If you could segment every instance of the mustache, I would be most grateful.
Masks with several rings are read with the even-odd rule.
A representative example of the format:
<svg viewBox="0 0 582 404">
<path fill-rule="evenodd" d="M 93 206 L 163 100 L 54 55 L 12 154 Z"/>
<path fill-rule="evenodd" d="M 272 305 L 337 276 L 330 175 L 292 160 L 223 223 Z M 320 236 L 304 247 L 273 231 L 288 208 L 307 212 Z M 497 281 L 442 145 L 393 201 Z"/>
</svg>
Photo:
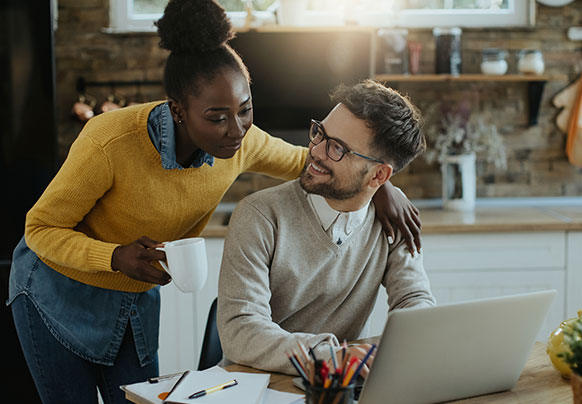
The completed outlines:
<svg viewBox="0 0 582 404">
<path fill-rule="evenodd" d="M 312 156 L 311 151 L 309 151 L 308 156 L 307 160 L 306 158 L 305 168 L 305 170 L 310 163 L 315 163 L 316 165 L 333 174 L 333 170 L 326 165 L 321 162 L 322 161 Z"/>
</svg>

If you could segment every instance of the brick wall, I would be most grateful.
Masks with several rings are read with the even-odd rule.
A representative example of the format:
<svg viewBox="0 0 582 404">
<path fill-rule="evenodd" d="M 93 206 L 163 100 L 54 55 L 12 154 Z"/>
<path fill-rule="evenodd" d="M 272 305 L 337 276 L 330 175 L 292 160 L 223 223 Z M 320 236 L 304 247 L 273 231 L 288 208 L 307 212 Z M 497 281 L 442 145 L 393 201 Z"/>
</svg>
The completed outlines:
<svg viewBox="0 0 582 404">
<path fill-rule="evenodd" d="M 568 164 L 564 151 L 566 137 L 553 123 L 558 111 L 551 105 L 551 99 L 582 71 L 582 42 L 568 41 L 566 33 L 569 26 L 582 26 L 582 1 L 578 0 L 569 6 L 556 8 L 538 5 L 536 27 L 517 29 L 464 29 L 462 35 L 463 73 L 478 73 L 482 48 L 498 47 L 510 50 L 509 73 L 516 72 L 515 53 L 522 48 L 537 48 L 543 50 L 547 73 L 566 74 L 570 80 L 547 82 L 540 107 L 539 124 L 529 127 L 527 123 L 528 111 L 527 84 L 522 82 L 427 83 L 399 83 L 396 87 L 421 107 L 437 102 L 452 103 L 470 99 L 474 112 L 485 111 L 494 113 L 499 131 L 503 134 L 508 157 L 508 169 L 500 170 L 482 160 L 477 163 L 478 184 L 477 191 L 479 197 L 544 196 L 582 196 L 582 170 Z M 79 76 L 91 81 L 123 80 L 128 81 L 160 81 L 167 53 L 159 48 L 157 34 L 106 34 L 101 30 L 108 25 L 108 0 L 59 0 L 58 29 L 56 33 L 57 99 L 60 155 L 64 158 L 71 143 L 82 128 L 82 124 L 71 117 L 71 106 L 77 100 L 76 82 Z M 392 180 L 412 198 L 439 198 L 441 185 L 440 170 L 437 164 L 428 164 L 420 157 Z M 113 92 L 124 97 L 128 102 L 162 99 L 164 95 L 161 86 L 111 88 L 91 87 L 86 91 L 102 102 Z M 260 175 L 243 174 L 226 195 L 225 200 L 237 200 L 245 195 L 279 182 Z M 434 73 L 434 41 L 431 30 L 409 30 L 409 39 L 423 42 L 420 73 Z"/>
</svg>

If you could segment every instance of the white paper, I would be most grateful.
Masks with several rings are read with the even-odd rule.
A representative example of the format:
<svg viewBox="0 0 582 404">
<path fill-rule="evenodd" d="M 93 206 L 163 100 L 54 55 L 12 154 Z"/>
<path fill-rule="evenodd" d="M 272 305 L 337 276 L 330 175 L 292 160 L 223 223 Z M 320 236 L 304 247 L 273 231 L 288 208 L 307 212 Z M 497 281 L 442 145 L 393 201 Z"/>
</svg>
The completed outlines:
<svg viewBox="0 0 582 404">
<path fill-rule="evenodd" d="M 179 374 L 170 379 L 165 379 L 155 383 L 143 382 L 122 386 L 123 391 L 128 391 L 152 404 L 163 404 L 162 400 L 158 398 L 159 394 L 169 392 L 181 376 Z M 269 375 L 256 375 L 245 373 L 230 373 L 220 367 L 216 366 L 204 371 L 209 377 L 226 377 L 226 382 L 235 378 L 240 382 L 246 381 L 261 386 L 263 382 L 265 387 L 268 385 L 269 379 Z M 262 404 L 295 404 L 304 402 L 304 396 L 301 394 L 282 392 L 276 390 L 265 388 L 262 397 L 261 401 L 256 402 Z M 207 401 L 202 401 L 203 398 L 210 398 L 214 396 L 212 403 L 228 402 L 229 399 L 218 393 L 226 393 L 229 389 L 223 391 L 214 393 L 202 398 L 190 400 L 186 399 L 189 404 L 202 404 Z M 240 400 L 242 392 L 238 385 L 231 388 L 233 393 L 236 391 L 236 403 L 245 402 Z M 194 374 L 203 372 L 190 371 Z M 247 375 L 252 375 L 248 381 Z"/>
<path fill-rule="evenodd" d="M 142 382 L 129 385 L 121 386 L 121 389 L 141 398 L 152 404 L 162 404 L 163 400 L 158 397 L 160 393 L 168 393 L 182 376 L 178 374 L 171 378 L 161 380 L 157 383 Z M 206 370 L 208 372 L 216 372 L 228 375 L 228 372 L 219 366 L 216 366 Z"/>
<path fill-rule="evenodd" d="M 236 372 L 229 372 L 214 370 L 212 368 L 204 371 L 200 371 L 190 372 L 166 400 L 166 402 L 192 404 L 209 404 L 226 403 L 249 404 L 259 404 L 267 388 L 270 378 L 270 374 L 259 374 Z M 194 399 L 187 398 L 196 392 L 228 382 L 234 379 L 239 383 L 232 387 L 214 392 L 205 396 Z"/>
<path fill-rule="evenodd" d="M 286 392 L 282 392 L 268 388 L 265 393 L 262 400 L 261 404 L 285 404 L 304 403 L 304 395 L 300 394 L 290 393 Z"/>
</svg>

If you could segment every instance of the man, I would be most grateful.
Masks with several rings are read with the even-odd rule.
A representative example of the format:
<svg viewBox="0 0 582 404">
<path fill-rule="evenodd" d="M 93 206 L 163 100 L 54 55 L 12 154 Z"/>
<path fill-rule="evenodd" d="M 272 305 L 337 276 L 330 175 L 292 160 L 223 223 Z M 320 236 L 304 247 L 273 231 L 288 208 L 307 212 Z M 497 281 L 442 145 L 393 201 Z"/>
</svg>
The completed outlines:
<svg viewBox="0 0 582 404">
<path fill-rule="evenodd" d="M 218 312 L 217 323 L 226 360 L 266 370 L 296 374 L 285 353 L 296 349 L 298 341 L 313 349 L 318 358 L 331 358 L 329 346 L 338 347 L 338 340 L 354 340 L 365 336 L 367 320 L 375 302 L 379 285 L 387 287 L 389 310 L 415 306 L 435 305 L 422 264 L 422 254 L 409 254 L 401 233 L 390 245 L 375 214 L 371 199 L 377 189 L 425 149 L 425 141 L 420 129 L 420 115 L 414 106 L 397 92 L 370 80 L 351 87 L 339 86 L 332 98 L 337 105 L 322 122 L 313 120 L 309 132 L 309 156 L 300 179 L 258 192 L 242 200 L 233 213 L 226 238 L 219 282 Z M 362 358 L 369 346 L 350 347 L 352 353 Z"/>
</svg>

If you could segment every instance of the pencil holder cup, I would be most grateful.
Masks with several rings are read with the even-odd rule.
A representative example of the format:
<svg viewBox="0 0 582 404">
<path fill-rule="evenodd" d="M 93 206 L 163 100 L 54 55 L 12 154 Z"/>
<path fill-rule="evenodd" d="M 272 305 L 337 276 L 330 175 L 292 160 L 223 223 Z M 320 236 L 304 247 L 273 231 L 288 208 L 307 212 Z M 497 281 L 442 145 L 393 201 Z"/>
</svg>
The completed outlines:
<svg viewBox="0 0 582 404">
<path fill-rule="evenodd" d="M 351 384 L 345 387 L 325 388 L 321 386 L 306 384 L 305 387 L 306 404 L 354 404 L 354 394 L 355 384 Z"/>
</svg>

